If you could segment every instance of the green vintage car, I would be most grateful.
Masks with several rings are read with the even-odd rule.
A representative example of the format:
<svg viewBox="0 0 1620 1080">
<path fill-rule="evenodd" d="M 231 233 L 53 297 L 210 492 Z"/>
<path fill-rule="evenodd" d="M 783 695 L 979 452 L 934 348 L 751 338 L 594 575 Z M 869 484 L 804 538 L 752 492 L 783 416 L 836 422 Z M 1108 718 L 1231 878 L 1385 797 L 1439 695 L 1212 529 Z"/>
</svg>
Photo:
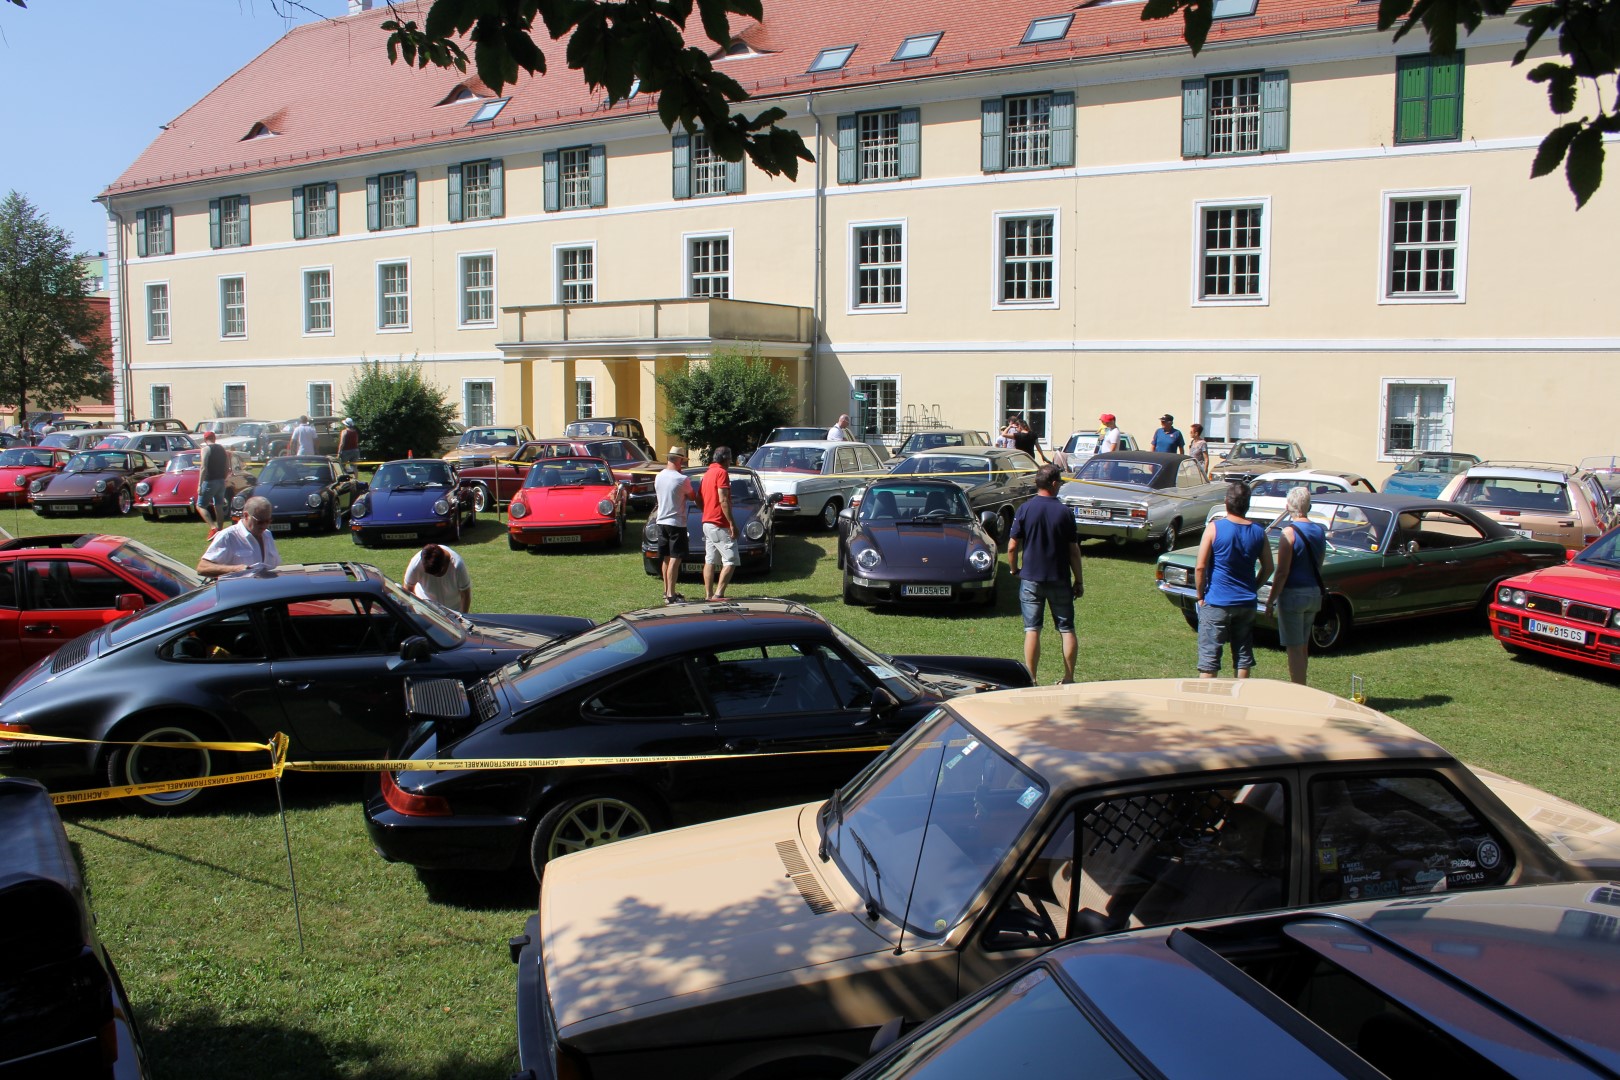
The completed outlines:
<svg viewBox="0 0 1620 1080">
<path fill-rule="evenodd" d="M 1321 573 L 1331 601 L 1318 616 L 1312 632 L 1312 645 L 1323 653 L 1341 646 L 1353 626 L 1474 609 L 1483 611 L 1496 584 L 1508 576 L 1562 563 L 1566 554 L 1559 544 L 1525 539 L 1467 506 L 1414 496 L 1345 492 L 1317 498 L 1310 515 L 1327 529 L 1328 548 Z M 1158 589 L 1183 612 L 1188 624 L 1196 628 L 1195 548 L 1185 548 L 1160 556 L 1156 572 Z M 1261 587 L 1258 625 L 1272 630 L 1274 622 L 1263 614 L 1270 586 Z M 1275 554 L 1280 530 L 1288 520 L 1283 516 L 1267 531 Z"/>
</svg>

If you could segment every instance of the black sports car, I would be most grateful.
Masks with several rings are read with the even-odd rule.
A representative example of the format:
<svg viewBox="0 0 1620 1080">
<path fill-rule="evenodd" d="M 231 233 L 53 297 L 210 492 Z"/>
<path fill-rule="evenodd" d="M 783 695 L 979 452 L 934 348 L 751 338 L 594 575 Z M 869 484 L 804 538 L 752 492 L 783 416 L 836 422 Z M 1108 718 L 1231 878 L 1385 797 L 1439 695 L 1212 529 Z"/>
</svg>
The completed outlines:
<svg viewBox="0 0 1620 1080">
<path fill-rule="evenodd" d="M 338 758 L 377 754 L 403 734 L 407 677 L 474 683 L 490 671 L 555 639 L 591 625 L 589 620 L 556 616 L 457 615 L 407 594 L 373 567 L 350 563 L 284 567 L 264 575 L 235 574 L 73 640 L 22 673 L 0 700 L 0 727 L 15 731 L 114 742 L 108 746 L 0 741 L 0 771 L 45 779 L 99 777 L 114 785 L 208 775 L 264 765 L 224 759 L 248 755 L 145 746 L 146 741 L 214 739 L 264 741 L 275 731 L 287 732 L 295 758 Z M 195 799 L 197 791 L 146 796 L 149 805 L 169 808 Z"/>
<path fill-rule="evenodd" d="M 963 489 L 974 515 L 991 514 L 989 528 L 999 541 L 1005 542 L 1017 508 L 1035 494 L 1034 474 L 1038 466 L 1033 458 L 1019 450 L 989 447 L 917 451 L 894 466 L 889 475 L 910 477 L 933 476 L 951 480 Z"/>
<path fill-rule="evenodd" d="M 987 509 L 981 522 L 970 510 L 963 489 L 948 480 L 923 480 L 906 477 L 874 481 L 860 495 L 859 505 L 840 514 L 837 566 L 843 570 L 843 599 L 846 604 L 972 602 L 992 607 L 996 601 L 996 540 L 986 527 L 999 519 Z"/>
<path fill-rule="evenodd" d="M 731 511 L 738 528 L 737 547 L 740 564 L 736 571 L 769 574 L 774 564 L 774 511 L 782 496 L 776 493 L 766 494 L 764 482 L 753 470 L 734 465 L 730 470 Z M 689 577 L 701 575 L 705 554 L 700 487 L 706 467 L 694 467 L 685 470 L 691 481 L 691 498 L 688 503 L 687 524 L 687 554 L 681 566 L 681 574 Z M 642 535 L 643 570 L 651 577 L 661 573 L 656 544 Z"/>
<path fill-rule="evenodd" d="M 134 504 L 134 489 L 137 484 L 161 473 L 163 467 L 140 452 L 120 450 L 86 450 L 75 454 L 59 472 L 34 479 L 30 484 L 28 499 L 30 506 L 41 516 L 69 513 L 130 513 Z"/>
<path fill-rule="evenodd" d="M 366 490 L 366 485 L 344 472 L 333 458 L 321 456 L 276 457 L 266 463 L 253 488 L 234 497 L 231 506 L 232 517 L 239 517 L 246 499 L 255 496 L 266 497 L 272 505 L 273 519 L 268 528 L 273 532 L 289 532 L 296 527 L 341 531 L 355 498 Z"/>
<path fill-rule="evenodd" d="M 728 603 L 688 603 L 628 613 L 515 663 L 468 687 L 463 701 L 412 728 L 393 758 L 438 759 L 654 755 L 720 755 L 706 760 L 546 768 L 384 772 L 373 782 L 365 804 L 368 829 L 379 854 L 423 868 L 502 869 L 528 859 L 537 876 L 550 858 L 677 824 L 801 801 L 833 790 L 947 697 L 1031 684 L 1028 672 L 1018 661 L 964 656 L 881 657 L 797 602 L 763 599 Z"/>
</svg>

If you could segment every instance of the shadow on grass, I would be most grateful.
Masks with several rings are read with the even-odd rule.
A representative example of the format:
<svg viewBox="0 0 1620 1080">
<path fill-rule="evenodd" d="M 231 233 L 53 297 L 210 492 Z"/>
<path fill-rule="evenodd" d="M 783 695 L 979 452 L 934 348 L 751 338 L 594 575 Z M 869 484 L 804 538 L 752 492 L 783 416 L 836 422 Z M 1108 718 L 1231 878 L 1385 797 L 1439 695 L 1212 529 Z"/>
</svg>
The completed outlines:
<svg viewBox="0 0 1620 1080">
<path fill-rule="evenodd" d="M 534 912 L 538 906 L 539 887 L 527 865 L 503 871 L 457 871 L 417 869 L 416 874 L 424 889 L 428 900 L 432 903 L 467 911 L 484 912 Z"/>
<path fill-rule="evenodd" d="M 1367 702 L 1368 706 L 1383 712 L 1418 710 L 1443 707 L 1452 703 L 1454 697 L 1444 694 L 1426 694 L 1419 697 L 1384 697 L 1370 694 Z"/>
<path fill-rule="evenodd" d="M 1516 647 L 1507 654 L 1516 665 L 1540 668 L 1568 677 L 1578 678 L 1594 686 L 1605 687 L 1620 686 L 1620 680 L 1614 670 L 1602 668 L 1592 664 L 1533 650 Z"/>
<path fill-rule="evenodd" d="M 128 836 L 108 828 L 76 820 L 76 826 L 110 841 L 132 847 L 226 877 L 248 882 L 272 890 L 291 894 L 291 883 L 284 877 L 280 879 L 243 872 L 237 868 L 229 867 Z"/>
</svg>

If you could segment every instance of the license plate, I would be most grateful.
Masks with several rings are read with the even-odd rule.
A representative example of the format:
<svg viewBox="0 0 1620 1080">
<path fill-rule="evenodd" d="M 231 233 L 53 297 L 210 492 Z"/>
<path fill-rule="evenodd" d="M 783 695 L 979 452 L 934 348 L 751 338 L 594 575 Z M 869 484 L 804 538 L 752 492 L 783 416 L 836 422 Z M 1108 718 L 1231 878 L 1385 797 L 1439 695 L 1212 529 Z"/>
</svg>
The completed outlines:
<svg viewBox="0 0 1620 1080">
<path fill-rule="evenodd" d="M 909 597 L 947 597 L 951 595 L 952 589 L 950 585 L 904 585 L 902 589 L 902 595 Z"/>
<path fill-rule="evenodd" d="M 1074 512 L 1075 520 L 1108 520 L 1111 516 L 1111 511 L 1101 508 L 1095 508 L 1075 507 Z"/>
<path fill-rule="evenodd" d="M 284 522 L 278 523 L 273 522 L 267 526 L 268 530 L 272 532 L 290 532 L 293 524 Z"/>
<path fill-rule="evenodd" d="M 582 539 L 577 535 L 547 535 L 542 538 L 543 544 L 566 544 L 579 543 Z"/>
<path fill-rule="evenodd" d="M 193 513 L 193 509 L 189 506 L 183 507 L 168 506 L 158 508 L 158 514 L 161 516 L 167 515 L 184 516 L 188 516 Z"/>
<path fill-rule="evenodd" d="M 413 532 L 392 532 L 383 534 L 384 540 L 403 540 L 414 539 L 417 535 Z"/>
<path fill-rule="evenodd" d="M 51 512 L 66 513 L 75 512 L 80 508 L 75 504 L 46 504 L 46 509 Z"/>
<path fill-rule="evenodd" d="M 1513 528 L 1512 531 L 1522 538 L 1527 539 L 1534 539 L 1532 531 L 1527 529 Z"/>
<path fill-rule="evenodd" d="M 1532 619 L 1526 621 L 1526 628 L 1531 633 L 1580 645 L 1585 645 L 1587 640 L 1587 633 L 1580 629 L 1553 624 Z"/>
<path fill-rule="evenodd" d="M 703 563 L 682 563 L 682 572 L 690 574 L 698 574 L 702 573 L 703 567 Z"/>
</svg>

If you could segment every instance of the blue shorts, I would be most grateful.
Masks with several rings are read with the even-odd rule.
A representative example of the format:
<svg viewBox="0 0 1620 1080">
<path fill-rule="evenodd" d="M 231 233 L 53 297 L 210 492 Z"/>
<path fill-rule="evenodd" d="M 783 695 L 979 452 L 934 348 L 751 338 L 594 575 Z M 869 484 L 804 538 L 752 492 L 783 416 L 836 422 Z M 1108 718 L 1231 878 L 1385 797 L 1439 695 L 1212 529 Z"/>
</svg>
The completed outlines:
<svg viewBox="0 0 1620 1080">
<path fill-rule="evenodd" d="M 1285 647 L 1307 645 L 1316 615 L 1321 609 L 1321 591 L 1315 584 L 1284 588 L 1278 598 L 1276 609 L 1276 621 L 1280 643 Z"/>
<path fill-rule="evenodd" d="M 1238 670 L 1252 669 L 1255 664 L 1252 642 L 1256 611 L 1252 604 L 1226 607 L 1205 604 L 1198 607 L 1198 672 L 1218 674 L 1221 667 L 1223 646 L 1230 644 L 1234 668 Z"/>
<path fill-rule="evenodd" d="M 1047 581 L 1039 582 L 1021 581 L 1019 597 L 1025 632 L 1041 631 L 1044 607 L 1050 605 L 1054 626 L 1062 634 L 1074 634 L 1074 588 L 1069 582 Z"/>
</svg>

